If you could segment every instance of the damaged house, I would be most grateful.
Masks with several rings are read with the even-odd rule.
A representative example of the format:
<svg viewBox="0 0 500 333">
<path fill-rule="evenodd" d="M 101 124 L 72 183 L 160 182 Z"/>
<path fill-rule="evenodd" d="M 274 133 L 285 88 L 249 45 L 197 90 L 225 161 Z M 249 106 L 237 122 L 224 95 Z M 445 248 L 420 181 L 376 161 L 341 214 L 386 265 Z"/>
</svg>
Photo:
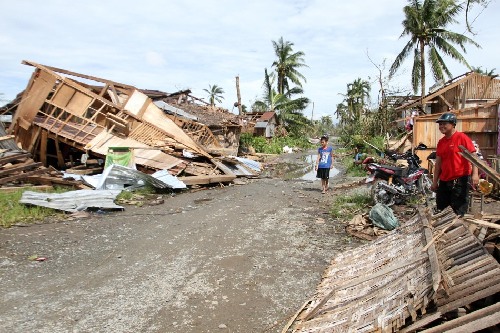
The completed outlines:
<svg viewBox="0 0 500 333">
<path fill-rule="evenodd" d="M 210 106 L 207 102 L 192 95 L 190 90 L 184 90 L 169 94 L 164 92 L 153 90 L 140 90 L 153 100 L 155 104 L 165 112 L 169 118 L 196 140 L 197 142 L 205 147 L 209 153 L 220 155 L 230 155 L 237 156 L 238 152 L 241 129 L 240 120 L 238 116 L 224 109 Z"/>
<path fill-rule="evenodd" d="M 16 109 L 12 110 L 13 116 L 8 132 L 14 135 L 18 146 L 29 153 L 43 165 L 56 164 L 61 168 L 70 167 L 82 163 L 81 158 L 83 154 L 102 159 L 116 147 L 126 147 L 131 149 L 138 169 L 146 173 L 152 173 L 157 170 L 167 170 L 172 175 L 181 175 L 183 179 L 189 178 L 186 185 L 227 182 L 232 180 L 236 177 L 224 163 L 209 152 L 224 152 L 224 148 L 237 149 L 239 136 L 239 124 L 229 119 L 228 131 L 214 135 L 208 126 L 198 121 L 201 117 L 196 113 L 196 120 L 171 111 L 180 109 L 179 105 L 171 105 L 172 98 L 179 100 L 180 96 L 166 94 L 160 98 L 132 86 L 92 76 L 77 73 L 28 61 L 22 61 L 26 65 L 33 66 L 35 69 Z M 226 137 L 231 130 L 233 138 L 230 145 L 225 144 Z M 232 163 L 238 163 L 235 159 Z"/>
<path fill-rule="evenodd" d="M 405 116 L 417 110 L 420 115 L 414 118 L 413 131 L 413 141 L 414 147 L 423 142 L 428 147 L 429 151 L 416 151 L 420 158 L 425 161 L 423 166 L 427 168 L 426 160 L 431 150 L 435 150 L 438 141 L 442 136 L 435 122 L 443 112 L 454 112 L 458 117 L 457 130 L 465 133 L 477 143 L 484 156 L 500 155 L 499 133 L 500 89 L 500 79 L 491 76 L 483 75 L 474 72 L 470 72 L 451 80 L 441 87 L 437 87 L 424 97 L 413 100 L 397 108 L 396 111 L 400 111 Z"/>
</svg>

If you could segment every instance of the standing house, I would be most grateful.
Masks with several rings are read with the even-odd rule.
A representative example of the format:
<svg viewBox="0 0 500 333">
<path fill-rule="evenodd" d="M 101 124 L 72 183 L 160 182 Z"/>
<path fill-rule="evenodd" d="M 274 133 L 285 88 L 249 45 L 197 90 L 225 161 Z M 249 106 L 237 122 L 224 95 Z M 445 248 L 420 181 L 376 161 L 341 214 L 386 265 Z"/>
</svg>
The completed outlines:
<svg viewBox="0 0 500 333">
<path fill-rule="evenodd" d="M 254 135 L 259 136 L 263 136 L 267 138 L 272 138 L 275 134 L 277 123 L 277 118 L 276 113 L 272 111 L 269 111 L 262 114 L 260 118 L 257 119 L 255 124 L 254 131 Z"/>
<path fill-rule="evenodd" d="M 457 116 L 457 130 L 465 133 L 478 144 L 480 149 L 484 156 L 500 154 L 499 135 L 500 89 L 500 80 L 494 77 L 486 76 L 471 71 L 448 82 L 442 87 L 421 98 L 405 104 L 397 108 L 396 111 L 410 112 L 415 109 L 420 109 L 420 116 L 414 118 L 413 137 L 414 146 L 423 143 L 428 146 L 428 151 L 416 151 L 424 163 L 424 167 L 427 167 L 427 156 L 436 149 L 437 143 L 442 136 L 435 122 L 443 112 L 454 112 Z"/>
</svg>

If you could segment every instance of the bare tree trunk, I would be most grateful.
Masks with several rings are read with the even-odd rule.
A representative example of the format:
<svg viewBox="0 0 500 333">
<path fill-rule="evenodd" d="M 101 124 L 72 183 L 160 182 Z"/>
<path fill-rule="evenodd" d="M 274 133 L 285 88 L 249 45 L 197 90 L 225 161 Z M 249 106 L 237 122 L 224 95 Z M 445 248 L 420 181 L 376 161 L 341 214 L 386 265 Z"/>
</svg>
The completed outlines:
<svg viewBox="0 0 500 333">
<path fill-rule="evenodd" d="M 236 85 L 237 95 L 237 99 L 239 114 L 240 116 L 243 115 L 243 111 L 241 101 L 241 97 L 239 83 L 239 76 L 236 76 Z"/>
<path fill-rule="evenodd" d="M 425 57 L 424 53 L 425 49 L 425 45 L 423 40 L 419 40 L 420 48 L 421 68 L 421 103 L 423 99 L 423 98 L 425 95 Z M 423 109 L 423 104 L 422 107 Z"/>
</svg>

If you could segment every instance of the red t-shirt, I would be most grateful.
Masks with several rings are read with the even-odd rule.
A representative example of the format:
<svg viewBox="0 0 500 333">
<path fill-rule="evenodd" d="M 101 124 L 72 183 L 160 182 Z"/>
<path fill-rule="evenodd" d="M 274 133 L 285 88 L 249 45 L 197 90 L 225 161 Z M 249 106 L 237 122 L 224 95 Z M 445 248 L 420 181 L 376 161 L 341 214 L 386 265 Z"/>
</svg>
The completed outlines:
<svg viewBox="0 0 500 333">
<path fill-rule="evenodd" d="M 449 138 L 444 137 L 439 140 L 436 151 L 436 155 L 441 157 L 441 171 L 439 179 L 443 181 L 449 181 L 463 176 L 470 175 L 472 171 L 472 164 L 459 154 L 460 150 L 459 145 L 464 146 L 468 151 L 472 152 L 476 151 L 471 139 L 465 134 L 457 131 Z"/>
</svg>

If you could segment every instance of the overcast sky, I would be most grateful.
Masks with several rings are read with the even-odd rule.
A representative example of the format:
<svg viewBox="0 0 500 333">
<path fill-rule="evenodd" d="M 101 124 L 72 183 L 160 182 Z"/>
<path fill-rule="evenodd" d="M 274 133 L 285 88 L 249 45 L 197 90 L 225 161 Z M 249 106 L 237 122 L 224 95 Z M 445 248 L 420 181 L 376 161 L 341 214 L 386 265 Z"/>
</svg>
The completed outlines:
<svg viewBox="0 0 500 333">
<path fill-rule="evenodd" d="M 123 0 L 94 0 L 78 1 L 56 0 L 18 0 L 12 1 L 2 0 L 0 4 L 0 93 L 3 100 L 12 100 L 27 84 L 34 68 L 20 64 L 23 59 L 145 88 L 173 92 L 188 88 L 198 97 L 207 99 L 207 93 L 202 91 L 215 83 L 225 90 L 223 106 L 231 111 L 236 98 L 235 77 L 239 74 L 242 103 L 248 106 L 261 95 L 265 68 L 270 69 L 275 58 L 271 41 L 281 38 L 294 43 L 294 51 L 303 51 L 308 68 L 300 69 L 307 79 L 304 86 L 305 94 L 314 103 L 314 118 L 333 114 L 337 104 L 342 101 L 348 83 L 359 77 L 371 81 L 377 77 L 378 71 L 368 58 L 367 53 L 375 63 L 380 64 L 386 59 L 388 68 L 408 40 L 399 38 L 402 31 L 403 7 L 408 2 L 401 0 L 254 0 L 250 1 L 230 0 L 137 1 Z M 466 57 L 470 65 L 500 71 L 500 29 L 497 22 L 500 16 L 499 0 L 493 0 L 485 11 L 473 10 L 472 19 L 479 15 L 473 25 L 476 36 L 471 36 L 483 48 L 468 47 Z M 394 82 L 396 86 L 409 89 L 411 61 L 406 61 Z M 463 74 L 468 69 L 452 60 L 448 60 L 453 76 Z M 460 17 L 460 24 L 450 30 L 465 33 L 465 12 Z M 372 86 L 372 99 L 376 101 L 378 87 Z M 313 104 L 304 113 L 309 117 L 313 110 Z M 428 86 L 433 84 L 432 76 L 428 75 Z"/>
</svg>

